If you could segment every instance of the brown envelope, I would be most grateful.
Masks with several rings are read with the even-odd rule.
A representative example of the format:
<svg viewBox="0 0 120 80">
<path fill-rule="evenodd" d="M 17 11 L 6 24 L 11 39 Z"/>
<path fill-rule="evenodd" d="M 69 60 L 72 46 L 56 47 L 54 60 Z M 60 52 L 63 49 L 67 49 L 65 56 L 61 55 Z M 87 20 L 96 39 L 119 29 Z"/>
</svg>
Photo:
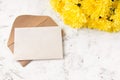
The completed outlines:
<svg viewBox="0 0 120 80">
<path fill-rule="evenodd" d="M 10 35 L 9 39 L 7 44 L 9 48 L 12 52 L 13 54 L 14 50 L 14 28 L 18 28 L 29 27 L 33 27 L 48 26 L 57 26 L 57 24 L 48 16 L 39 16 L 25 15 L 21 15 L 23 16 L 18 16 L 14 22 L 13 25 Z M 19 61 L 22 66 L 26 66 L 30 61 L 31 60 L 23 60 Z"/>
</svg>

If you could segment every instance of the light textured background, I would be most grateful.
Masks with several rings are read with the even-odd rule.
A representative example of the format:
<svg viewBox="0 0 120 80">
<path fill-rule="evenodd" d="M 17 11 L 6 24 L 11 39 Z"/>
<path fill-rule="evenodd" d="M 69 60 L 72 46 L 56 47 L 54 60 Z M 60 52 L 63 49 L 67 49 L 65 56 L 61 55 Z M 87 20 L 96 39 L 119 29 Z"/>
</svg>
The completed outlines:
<svg viewBox="0 0 120 80">
<path fill-rule="evenodd" d="M 49 0 L 0 0 L 0 80 L 120 80 L 120 32 L 116 33 L 109 33 L 97 31 L 98 30 L 82 29 L 78 30 L 72 29 L 65 25 L 63 23 L 59 17 L 59 15 L 54 12 L 51 8 L 49 4 Z M 14 60 L 10 50 L 8 48 L 6 44 L 10 33 L 12 24 L 15 18 L 19 15 L 24 15 L 22 14 L 42 15 L 46 15 L 50 16 L 55 20 L 57 24 L 63 28 L 66 34 L 67 35 L 63 38 L 64 40 L 64 59 L 62 60 L 44 60 L 32 61 L 29 65 L 24 68 L 18 63 Z"/>
</svg>

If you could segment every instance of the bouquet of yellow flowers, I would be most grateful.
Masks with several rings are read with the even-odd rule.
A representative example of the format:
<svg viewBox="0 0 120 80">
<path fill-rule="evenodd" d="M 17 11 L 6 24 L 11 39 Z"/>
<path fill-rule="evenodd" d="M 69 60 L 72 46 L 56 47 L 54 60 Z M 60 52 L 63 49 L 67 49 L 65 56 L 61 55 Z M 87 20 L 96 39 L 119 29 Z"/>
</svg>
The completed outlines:
<svg viewBox="0 0 120 80">
<path fill-rule="evenodd" d="M 58 12 L 63 20 L 65 24 L 70 25 L 70 27 L 75 28 L 81 28 L 88 27 L 86 28 L 96 29 L 109 32 L 115 32 L 120 31 L 120 0 L 51 0 L 50 2 L 54 10 Z"/>
</svg>

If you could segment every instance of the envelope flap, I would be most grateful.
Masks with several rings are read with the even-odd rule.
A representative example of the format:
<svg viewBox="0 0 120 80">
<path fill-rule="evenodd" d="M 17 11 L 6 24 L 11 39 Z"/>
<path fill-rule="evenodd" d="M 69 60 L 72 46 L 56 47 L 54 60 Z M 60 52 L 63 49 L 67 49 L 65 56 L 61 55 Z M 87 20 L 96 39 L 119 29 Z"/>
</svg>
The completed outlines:
<svg viewBox="0 0 120 80">
<path fill-rule="evenodd" d="M 24 15 L 22 16 L 18 16 L 15 21 L 13 25 L 13 27 L 33 27 L 46 26 L 51 26 L 58 25 L 48 16 L 34 16 L 28 15 Z"/>
</svg>

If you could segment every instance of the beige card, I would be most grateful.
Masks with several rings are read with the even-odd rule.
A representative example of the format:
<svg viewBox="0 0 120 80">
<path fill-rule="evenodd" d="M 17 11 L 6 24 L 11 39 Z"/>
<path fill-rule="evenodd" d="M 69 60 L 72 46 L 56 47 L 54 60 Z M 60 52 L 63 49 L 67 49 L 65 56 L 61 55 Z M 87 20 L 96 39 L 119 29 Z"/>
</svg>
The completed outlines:
<svg viewBox="0 0 120 80">
<path fill-rule="evenodd" d="M 14 43 L 15 41 L 14 46 L 14 56 L 16 60 L 29 60 L 44 59 L 59 59 L 63 58 L 63 52 L 62 41 L 61 28 L 57 27 L 53 27 L 55 26 L 51 27 L 39 27 L 35 28 L 37 27 L 30 28 L 32 27 L 28 28 L 15 28 L 15 36 Z"/>
</svg>

